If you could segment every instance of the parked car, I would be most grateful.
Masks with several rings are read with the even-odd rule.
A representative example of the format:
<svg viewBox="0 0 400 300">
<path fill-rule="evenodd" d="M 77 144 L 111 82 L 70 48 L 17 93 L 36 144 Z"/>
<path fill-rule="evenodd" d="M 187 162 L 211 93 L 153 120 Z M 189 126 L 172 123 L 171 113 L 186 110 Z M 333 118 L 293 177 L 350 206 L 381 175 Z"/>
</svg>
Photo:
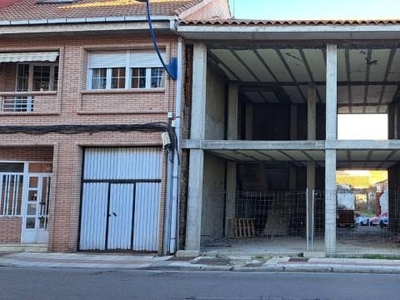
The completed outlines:
<svg viewBox="0 0 400 300">
<path fill-rule="evenodd" d="M 369 218 L 365 216 L 360 215 L 355 218 L 355 224 L 361 226 L 368 226 L 369 224 Z"/>
<path fill-rule="evenodd" d="M 372 226 L 376 226 L 380 225 L 382 227 L 386 227 L 388 224 L 388 220 L 387 213 L 383 213 L 379 215 L 371 218 L 369 220 L 369 225 Z"/>
</svg>

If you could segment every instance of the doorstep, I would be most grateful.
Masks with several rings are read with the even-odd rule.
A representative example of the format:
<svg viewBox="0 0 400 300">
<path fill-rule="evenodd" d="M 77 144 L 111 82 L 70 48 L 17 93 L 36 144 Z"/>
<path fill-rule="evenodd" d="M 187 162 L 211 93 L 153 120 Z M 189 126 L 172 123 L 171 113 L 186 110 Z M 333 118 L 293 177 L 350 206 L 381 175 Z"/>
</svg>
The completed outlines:
<svg viewBox="0 0 400 300">
<path fill-rule="evenodd" d="M 3 252 L 7 253 L 22 252 L 36 252 L 36 253 L 40 252 L 40 253 L 44 252 L 48 252 L 48 245 L 46 244 L 24 244 L 16 243 L 14 244 L 0 244 L 0 253 Z"/>
</svg>

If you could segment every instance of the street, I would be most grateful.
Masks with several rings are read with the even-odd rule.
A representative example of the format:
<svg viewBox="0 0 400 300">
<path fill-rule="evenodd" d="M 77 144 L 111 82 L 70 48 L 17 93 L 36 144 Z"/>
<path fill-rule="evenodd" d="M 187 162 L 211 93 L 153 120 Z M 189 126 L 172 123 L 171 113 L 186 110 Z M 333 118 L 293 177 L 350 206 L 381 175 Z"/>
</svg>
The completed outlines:
<svg viewBox="0 0 400 300">
<path fill-rule="evenodd" d="M 31 300 L 35 299 L 48 300 L 55 299 L 60 300 L 69 299 L 101 300 L 134 299 L 148 300 L 157 299 L 187 299 L 210 300 L 234 299 L 249 300 L 261 299 L 282 300 L 311 300 L 398 299 L 398 288 L 400 281 L 399 275 L 357 274 L 317 273 L 278 273 L 236 272 L 188 272 L 120 270 L 33 268 L 16 268 L 0 267 L 0 300 Z"/>
</svg>

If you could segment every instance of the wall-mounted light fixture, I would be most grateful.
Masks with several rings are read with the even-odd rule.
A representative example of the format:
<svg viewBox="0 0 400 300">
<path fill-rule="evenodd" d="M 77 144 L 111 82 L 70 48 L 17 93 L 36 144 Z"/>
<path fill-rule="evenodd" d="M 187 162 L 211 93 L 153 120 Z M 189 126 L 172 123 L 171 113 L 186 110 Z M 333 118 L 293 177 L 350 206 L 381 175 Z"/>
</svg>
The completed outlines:
<svg viewBox="0 0 400 300">
<path fill-rule="evenodd" d="M 177 58 L 175 57 L 171 57 L 169 66 L 166 64 L 163 59 L 160 53 L 152 24 L 150 12 L 150 7 L 149 0 L 135 0 L 138 2 L 145 2 L 146 4 L 146 12 L 147 20 L 149 25 L 150 33 L 151 38 L 158 56 L 164 68 L 172 80 L 176 80 L 177 78 Z"/>
</svg>

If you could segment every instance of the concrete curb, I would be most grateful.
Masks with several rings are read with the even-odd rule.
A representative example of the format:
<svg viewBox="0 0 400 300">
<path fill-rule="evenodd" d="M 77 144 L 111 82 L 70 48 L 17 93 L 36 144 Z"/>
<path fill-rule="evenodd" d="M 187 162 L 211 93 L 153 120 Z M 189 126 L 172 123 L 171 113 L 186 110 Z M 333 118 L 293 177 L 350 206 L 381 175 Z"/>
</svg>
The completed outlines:
<svg viewBox="0 0 400 300">
<path fill-rule="evenodd" d="M 207 271 L 230 272 L 287 272 L 360 273 L 391 274 L 400 274 L 400 260 L 345 259 L 325 258 L 306 259 L 300 262 L 291 260 L 290 257 L 273 257 L 267 260 L 256 260 L 245 257 L 224 258 L 206 257 L 202 256 L 191 259 L 184 259 L 180 260 L 172 257 L 144 256 L 100 255 L 72 254 L 21 254 L 16 253 L 0 256 L 0 267 L 31 268 L 74 268 L 109 269 L 142 270 L 177 271 Z"/>
</svg>

